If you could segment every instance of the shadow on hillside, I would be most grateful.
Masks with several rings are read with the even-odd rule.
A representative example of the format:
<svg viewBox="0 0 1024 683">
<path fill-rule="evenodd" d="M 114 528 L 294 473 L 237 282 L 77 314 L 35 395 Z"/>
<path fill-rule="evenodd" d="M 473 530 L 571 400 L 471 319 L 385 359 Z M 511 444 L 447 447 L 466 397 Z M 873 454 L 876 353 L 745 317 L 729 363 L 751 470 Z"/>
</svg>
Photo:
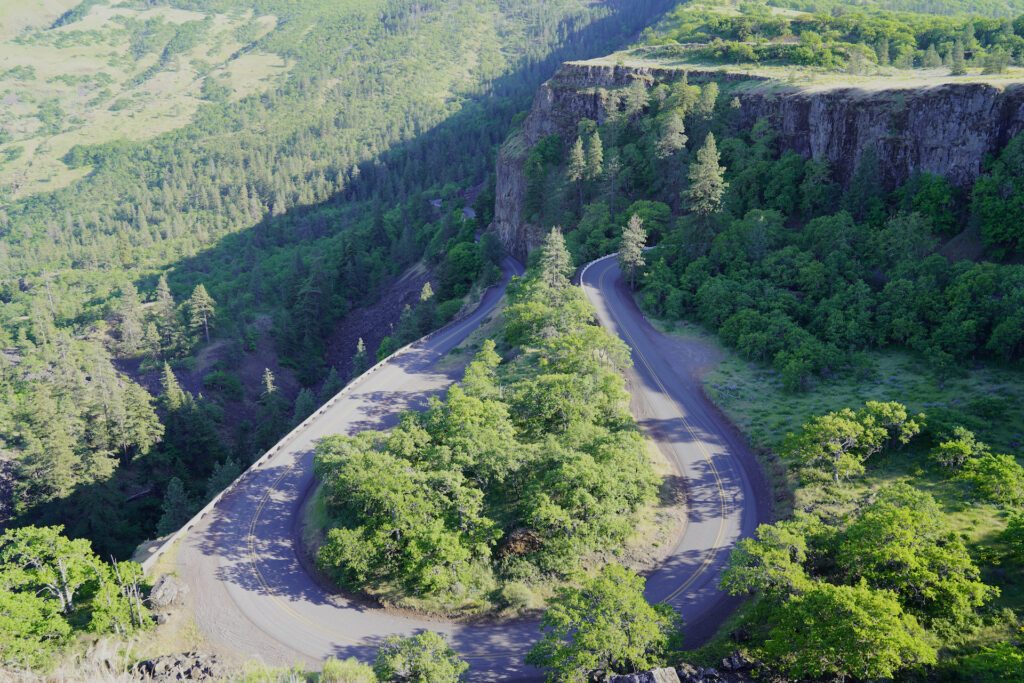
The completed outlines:
<svg viewBox="0 0 1024 683">
<path fill-rule="evenodd" d="M 276 261 L 284 250 L 292 252 L 302 245 L 318 256 L 326 257 L 330 252 L 316 249 L 360 219 L 353 211 L 371 212 L 375 206 L 358 204 L 371 199 L 387 208 L 427 185 L 449 181 L 480 183 L 484 177 L 456 178 L 450 176 L 459 167 L 457 150 L 480 141 L 466 137 L 479 133 L 487 147 L 499 143 L 507 134 L 512 115 L 527 107 L 540 83 L 552 76 L 561 62 L 603 55 L 621 46 L 675 5 L 674 0 L 606 0 L 612 14 L 578 30 L 567 25 L 559 28 L 567 32 L 561 46 L 545 59 L 536 61 L 525 55 L 511 72 L 491 82 L 488 93 L 472 100 L 477 103 L 509 99 L 517 104 L 499 111 L 504 118 L 498 130 L 480 126 L 476 120 L 481 114 L 479 107 L 469 106 L 409 141 L 396 144 L 381 154 L 359 164 L 360 174 L 343 192 L 322 203 L 291 208 L 282 216 L 268 217 L 251 227 L 225 236 L 198 255 L 180 261 L 172 266 L 171 282 L 179 296 L 188 292 L 214 271 L 230 273 L 235 297 L 247 288 L 257 301 L 280 301 L 282 292 L 256 280 L 263 266 L 275 261 L 294 265 L 294 259 Z M 396 182 L 387 182 L 388 173 L 396 173 L 405 159 L 446 159 L 445 167 L 402 190 Z M 231 296 L 221 296 L 220 305 L 237 316 L 241 304 L 232 305 Z M 358 304 L 364 305 L 374 300 L 375 292 L 366 291 Z M 368 330 L 366 335 L 381 339 L 386 330 Z M 434 209 L 424 206 L 425 217 Z M 255 288 L 267 288 L 259 293 L 251 290 Z"/>
</svg>

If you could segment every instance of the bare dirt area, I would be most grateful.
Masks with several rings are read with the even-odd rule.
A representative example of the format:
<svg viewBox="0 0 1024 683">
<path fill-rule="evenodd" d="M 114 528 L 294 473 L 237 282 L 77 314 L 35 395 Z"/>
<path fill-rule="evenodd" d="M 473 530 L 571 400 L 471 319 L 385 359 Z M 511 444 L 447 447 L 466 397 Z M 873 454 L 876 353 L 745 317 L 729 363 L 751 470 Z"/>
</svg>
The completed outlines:
<svg viewBox="0 0 1024 683">
<path fill-rule="evenodd" d="M 326 341 L 326 359 L 329 366 L 336 368 L 343 377 L 351 373 L 351 359 L 355 354 L 358 341 L 362 337 L 372 364 L 375 360 L 374 353 L 383 338 L 391 334 L 405 306 L 414 306 L 418 300 L 424 284 L 430 282 L 433 289 L 437 288 L 437 277 L 426 266 L 421 263 L 406 270 L 401 276 L 386 287 L 377 302 L 369 306 L 355 309 L 336 328 Z"/>
</svg>

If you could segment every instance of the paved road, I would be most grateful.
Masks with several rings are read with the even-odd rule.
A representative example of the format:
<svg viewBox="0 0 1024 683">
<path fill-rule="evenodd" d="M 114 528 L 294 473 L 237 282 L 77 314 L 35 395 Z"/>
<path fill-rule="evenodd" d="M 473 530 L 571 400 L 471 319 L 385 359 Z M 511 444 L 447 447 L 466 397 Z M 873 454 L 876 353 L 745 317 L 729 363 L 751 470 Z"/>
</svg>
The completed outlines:
<svg viewBox="0 0 1024 683">
<path fill-rule="evenodd" d="M 359 382 L 358 387 L 310 424 L 306 431 L 252 473 L 185 537 L 176 564 L 191 588 L 198 627 L 217 649 L 283 666 L 298 661 L 316 663 L 329 656 L 371 659 L 382 638 L 393 633 L 411 634 L 426 627 L 446 634 L 455 648 L 471 662 L 470 680 L 535 680 L 539 672 L 522 664 L 523 655 L 538 634 L 536 621 L 463 626 L 398 615 L 324 590 L 304 569 L 295 551 L 299 512 L 312 484 L 313 444 L 324 435 L 391 427 L 402 410 L 419 407 L 458 378 L 458 372 L 437 372 L 436 362 L 466 338 L 495 308 L 504 287 L 491 288 L 473 315 L 418 345 Z M 597 306 L 602 323 L 622 335 L 633 349 L 636 368 L 628 378 L 638 418 L 687 478 L 691 521 L 673 557 L 648 579 L 650 598 L 670 601 L 685 617 L 691 645 L 705 639 L 729 613 L 732 604 L 714 588 L 731 544 L 767 516 L 760 496 L 754 496 L 751 482 L 760 482 L 753 458 L 731 429 L 702 398 L 691 379 L 676 374 L 673 343 L 652 330 L 620 287 L 614 259 L 591 266 L 584 279 L 585 291 Z M 506 275 L 521 272 L 521 265 L 507 260 Z"/>
<path fill-rule="evenodd" d="M 630 348 L 634 366 L 627 374 L 627 384 L 632 397 L 631 412 L 686 481 L 688 521 L 685 533 L 668 561 L 648 577 L 646 593 L 651 602 L 664 601 L 674 606 L 684 618 L 685 645 L 698 646 L 710 637 L 738 603 L 716 588 L 734 542 L 753 533 L 757 525 L 769 520 L 770 511 L 766 485 L 754 455 L 734 427 L 713 407 L 700 390 L 696 374 L 704 363 L 701 343 L 665 336 L 653 328 L 637 307 L 625 284 L 615 258 L 605 258 L 594 263 L 583 272 L 582 287 L 597 311 L 600 324 L 623 339 Z"/>
</svg>

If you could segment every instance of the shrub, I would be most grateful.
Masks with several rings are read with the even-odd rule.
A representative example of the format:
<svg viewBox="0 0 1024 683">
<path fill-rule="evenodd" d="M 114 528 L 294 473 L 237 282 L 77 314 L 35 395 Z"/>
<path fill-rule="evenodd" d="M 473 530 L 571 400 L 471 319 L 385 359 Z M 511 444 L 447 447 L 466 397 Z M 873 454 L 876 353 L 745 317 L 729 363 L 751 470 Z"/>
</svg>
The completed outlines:
<svg viewBox="0 0 1024 683">
<path fill-rule="evenodd" d="M 349 658 L 345 660 L 339 660 L 332 657 L 324 661 L 319 683 L 374 683 L 378 680 L 372 668 L 359 662 L 354 658 Z"/>
</svg>

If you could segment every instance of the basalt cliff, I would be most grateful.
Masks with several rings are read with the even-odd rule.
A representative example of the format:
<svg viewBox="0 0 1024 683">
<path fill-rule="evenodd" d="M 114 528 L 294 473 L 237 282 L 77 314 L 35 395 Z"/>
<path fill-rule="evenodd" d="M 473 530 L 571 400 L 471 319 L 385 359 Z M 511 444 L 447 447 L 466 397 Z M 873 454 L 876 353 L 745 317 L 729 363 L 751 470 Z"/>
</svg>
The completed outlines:
<svg viewBox="0 0 1024 683">
<path fill-rule="evenodd" d="M 878 181 L 890 190 L 916 170 L 945 176 L 956 186 L 968 186 L 981 172 L 986 155 L 996 152 L 1024 128 L 1024 84 L 995 85 L 983 82 L 948 82 L 940 84 L 848 87 L 838 84 L 829 87 L 799 88 L 750 75 L 687 69 L 691 84 L 710 80 L 729 81 L 739 105 L 739 124 L 744 127 L 765 118 L 777 133 L 780 146 L 803 155 L 828 161 L 838 182 L 849 182 L 865 149 L 875 148 L 881 173 Z M 578 122 L 585 118 L 601 122 L 607 115 L 613 92 L 638 80 L 650 87 L 682 77 L 683 68 L 612 65 L 589 62 L 572 62 L 564 64 L 551 80 L 542 85 L 521 128 L 513 133 L 503 146 L 497 164 L 497 200 L 493 227 L 508 250 L 522 259 L 539 242 L 544 226 L 531 226 L 521 213 L 527 185 L 522 166 L 531 147 L 546 136 L 557 135 L 568 145 L 576 134 Z"/>
</svg>

